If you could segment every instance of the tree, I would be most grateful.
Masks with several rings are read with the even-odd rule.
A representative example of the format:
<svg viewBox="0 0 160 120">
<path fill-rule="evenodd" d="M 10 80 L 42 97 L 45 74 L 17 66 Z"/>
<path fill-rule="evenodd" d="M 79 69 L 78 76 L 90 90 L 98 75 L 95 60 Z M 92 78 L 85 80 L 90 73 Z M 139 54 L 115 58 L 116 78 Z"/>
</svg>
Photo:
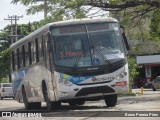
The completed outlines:
<svg viewBox="0 0 160 120">
<path fill-rule="evenodd" d="M 160 1 L 158 0 L 107 0 L 12 0 L 12 3 L 17 4 L 15 3 L 19 2 L 24 5 L 31 5 L 27 11 L 28 14 L 34 14 L 37 12 L 44 11 L 45 17 L 45 19 L 47 19 L 46 14 L 49 14 L 48 18 L 54 20 L 50 22 L 52 22 L 61 20 L 66 19 L 76 18 L 91 17 L 96 16 L 100 14 L 100 12 L 103 12 L 102 16 L 103 15 L 107 14 L 102 11 L 110 11 L 111 14 L 120 21 L 120 23 L 128 28 L 129 28 L 127 33 L 130 39 L 138 39 L 143 41 L 151 38 L 149 31 L 150 17 L 152 17 L 152 13 L 159 10 L 160 8 Z M 91 10 L 93 14 L 88 14 L 90 13 Z M 98 9 L 96 11 L 94 8 Z M 37 5 L 35 4 L 40 3 Z M 92 10 L 94 9 L 94 12 Z"/>
<path fill-rule="evenodd" d="M 108 11 L 120 11 L 125 10 L 129 8 L 135 8 L 133 12 L 132 10 L 132 12 L 137 14 L 137 16 L 141 16 L 144 15 L 149 12 L 152 11 L 160 9 L 160 1 L 158 0 L 151 0 L 153 1 L 149 0 L 87 0 L 87 2 L 82 5 L 87 5 L 85 4 L 90 5 L 96 7 L 98 7 Z"/>
<path fill-rule="evenodd" d="M 43 2 L 43 4 L 32 6 L 28 9 L 28 13 L 33 13 L 38 12 L 43 10 L 48 12 L 46 13 L 48 13 L 56 9 L 62 8 L 65 9 L 72 8 L 73 11 L 76 8 L 81 8 L 82 6 L 86 6 L 97 7 L 102 9 L 106 11 L 113 11 L 118 12 L 124 10 L 132 9 L 132 11 L 129 11 L 129 14 L 132 15 L 134 14 L 133 18 L 135 18 L 139 16 L 141 16 L 141 17 L 152 11 L 156 11 L 160 9 L 160 1 L 158 0 L 12 0 L 12 3 L 17 4 L 15 3 L 19 2 L 24 5 L 27 5 L 36 3 L 44 1 Z"/>
<path fill-rule="evenodd" d="M 0 82 L 4 79 L 2 78 L 6 78 L 9 74 L 10 68 L 10 56 L 9 49 L 6 49 L 1 52 L 0 53 Z"/>
<path fill-rule="evenodd" d="M 44 11 L 44 20 L 47 19 L 47 15 L 49 14 L 53 15 L 55 14 L 62 15 L 63 13 L 63 16 L 68 16 L 65 18 L 68 18 L 71 10 L 69 9 L 65 9 L 64 6 L 68 0 L 67 1 L 59 0 L 12 0 L 12 1 L 13 4 L 17 4 L 19 2 L 24 5 L 26 6 L 31 5 L 27 10 L 27 14 L 35 14 L 35 13 Z M 72 16 L 82 17 L 84 16 L 83 11 L 80 7 L 77 6 L 72 9 L 74 13 L 74 15 Z"/>
<path fill-rule="evenodd" d="M 27 14 L 35 14 L 37 12 L 42 12 L 43 10 L 44 14 L 44 19 L 48 18 L 47 17 L 48 12 L 49 14 L 50 9 L 52 9 L 51 2 L 54 3 L 52 1 L 54 0 L 12 0 L 13 5 L 14 4 L 17 4 L 19 2 L 24 5 L 27 6 L 31 4 L 35 4 L 33 5 L 31 5 L 27 10 Z M 37 3 L 40 3 L 38 6 Z"/>
<path fill-rule="evenodd" d="M 158 41 L 160 40 L 160 13 L 159 15 L 160 11 L 160 10 L 156 11 L 155 11 L 151 20 L 151 26 L 150 24 L 151 30 L 151 35 L 153 40 Z"/>
<path fill-rule="evenodd" d="M 129 75 L 129 83 L 130 89 L 133 83 L 133 79 L 140 73 L 136 70 L 140 68 L 136 63 L 135 58 L 134 58 L 130 56 L 128 56 L 128 61 Z"/>
</svg>

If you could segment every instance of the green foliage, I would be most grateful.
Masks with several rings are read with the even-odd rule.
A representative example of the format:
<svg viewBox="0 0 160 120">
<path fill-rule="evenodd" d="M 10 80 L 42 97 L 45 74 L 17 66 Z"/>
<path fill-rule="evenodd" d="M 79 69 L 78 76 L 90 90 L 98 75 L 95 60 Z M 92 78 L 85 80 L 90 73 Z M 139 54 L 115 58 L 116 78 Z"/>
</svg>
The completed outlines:
<svg viewBox="0 0 160 120">
<path fill-rule="evenodd" d="M 119 97 L 130 96 L 136 96 L 136 93 L 130 92 L 131 91 L 127 91 L 125 92 L 119 93 L 118 95 Z"/>
<path fill-rule="evenodd" d="M 42 5 L 36 5 L 32 6 L 27 9 L 27 13 L 28 15 L 31 14 L 36 14 L 38 12 L 42 12 L 44 8 L 44 5 L 40 4 Z"/>
<path fill-rule="evenodd" d="M 44 11 L 48 16 L 49 18 L 53 17 L 51 18 L 57 19 L 56 21 L 60 20 L 56 18 L 58 17 L 57 16 L 63 16 L 63 18 L 68 19 L 73 18 L 71 17 L 77 18 L 81 18 L 85 17 L 85 12 L 86 12 L 81 6 L 84 2 L 85 4 L 85 0 L 12 0 L 12 3 L 15 4 L 19 2 L 20 3 L 27 6 L 30 5 L 28 9 L 27 10 L 27 14 L 35 14 L 35 13 Z M 55 16 L 53 16 L 54 14 Z"/>
<path fill-rule="evenodd" d="M 156 11 L 155 11 L 153 15 L 153 19 L 152 17 L 151 22 L 150 28 L 151 26 L 151 32 L 150 32 L 153 40 L 158 41 L 160 41 L 160 13 L 159 15 L 160 11 L 160 10 Z"/>
<path fill-rule="evenodd" d="M 1 52 L 0 53 L 0 82 L 7 78 L 10 70 L 10 56 L 9 49 L 6 49 Z"/>
<path fill-rule="evenodd" d="M 27 35 L 31 32 L 30 29 L 29 23 L 27 24 L 19 24 L 17 28 L 17 33 L 18 35 L 22 35 L 22 37 L 23 37 Z"/>
<path fill-rule="evenodd" d="M 133 81 L 133 80 L 139 73 L 137 70 L 141 67 L 137 65 L 135 59 L 133 57 L 129 56 L 128 57 L 128 61 L 129 75 L 129 79 L 130 87 L 132 85 Z"/>
</svg>

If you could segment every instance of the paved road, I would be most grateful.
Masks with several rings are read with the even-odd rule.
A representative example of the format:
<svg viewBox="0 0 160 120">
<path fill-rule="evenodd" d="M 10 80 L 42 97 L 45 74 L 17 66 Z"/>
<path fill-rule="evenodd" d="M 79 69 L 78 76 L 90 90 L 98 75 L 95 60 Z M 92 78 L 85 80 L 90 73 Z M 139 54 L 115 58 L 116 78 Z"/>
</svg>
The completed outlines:
<svg viewBox="0 0 160 120">
<path fill-rule="evenodd" d="M 156 111 L 160 111 L 160 91 L 144 90 L 144 95 L 130 96 L 120 97 L 118 98 L 118 102 L 116 107 L 108 108 L 105 106 L 105 102 L 103 100 L 99 101 L 91 101 L 93 102 L 88 101 L 82 106 L 76 106 L 72 107 L 67 105 L 69 104 L 63 104 L 62 108 L 56 111 L 48 112 L 46 112 L 46 109 L 45 103 L 43 103 L 41 110 L 45 112 L 41 114 L 43 115 L 41 116 L 47 116 L 49 120 L 53 118 L 53 115 L 56 120 L 58 116 L 58 119 L 62 119 L 66 116 L 70 116 L 64 119 L 71 119 L 70 117 L 74 117 L 72 119 L 104 119 L 104 116 L 115 116 L 119 117 L 121 116 L 125 116 L 125 114 L 129 116 L 133 116 L 133 119 L 134 120 L 135 119 L 134 114 L 138 111 L 144 111 L 141 113 L 142 112 L 137 112 L 140 114 L 144 113 L 143 115 L 151 113 L 157 120 L 160 119 L 156 117 L 157 113 L 159 118 L 160 116 L 160 112 L 153 112 Z M 18 110 L 25 111 L 24 109 L 24 105 L 15 101 L 11 99 L 0 100 L 0 111 L 13 111 Z M 134 90 L 133 91 L 133 92 L 138 93 L 140 93 L 140 90 L 138 89 Z M 121 120 L 125 119 L 125 120 L 129 119 L 130 120 L 132 117 L 125 117 Z M 107 119 L 115 119 L 117 118 L 111 117 L 107 117 Z M 44 118 L 43 117 L 41 118 L 40 119 L 38 118 L 37 120 L 44 120 Z M 149 120 L 152 119 L 151 116 Z M 13 118 L 14 119 L 18 120 L 19 119 Z M 148 119 L 147 117 L 144 119 Z M 48 117 L 51 116 L 52 116 L 52 117 Z M 7 119 L 2 119 L 5 120 Z"/>
</svg>

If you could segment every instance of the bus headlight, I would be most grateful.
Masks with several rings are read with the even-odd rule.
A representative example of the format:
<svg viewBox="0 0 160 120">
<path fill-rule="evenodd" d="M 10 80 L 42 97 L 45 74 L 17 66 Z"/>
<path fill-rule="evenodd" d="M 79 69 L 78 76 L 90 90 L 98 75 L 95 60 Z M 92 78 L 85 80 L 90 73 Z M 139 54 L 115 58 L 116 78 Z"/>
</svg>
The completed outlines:
<svg viewBox="0 0 160 120">
<path fill-rule="evenodd" d="M 123 72 L 119 74 L 115 79 L 115 80 L 119 80 L 118 81 L 123 79 L 123 78 L 127 76 L 127 72 Z"/>
<path fill-rule="evenodd" d="M 59 79 L 59 83 L 64 84 L 66 86 L 71 86 L 73 83 L 66 79 L 61 79 L 63 78 Z"/>
<path fill-rule="evenodd" d="M 72 84 L 73 83 L 68 80 L 66 79 L 65 78 L 63 84 L 67 86 L 71 86 Z"/>
</svg>

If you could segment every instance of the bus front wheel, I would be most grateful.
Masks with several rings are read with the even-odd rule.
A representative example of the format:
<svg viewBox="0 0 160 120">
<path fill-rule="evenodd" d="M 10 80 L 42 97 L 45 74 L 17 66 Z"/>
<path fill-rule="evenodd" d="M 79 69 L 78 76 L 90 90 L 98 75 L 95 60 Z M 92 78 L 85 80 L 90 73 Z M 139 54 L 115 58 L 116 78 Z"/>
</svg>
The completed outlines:
<svg viewBox="0 0 160 120">
<path fill-rule="evenodd" d="M 116 106 L 117 102 L 117 94 L 113 94 L 115 95 L 108 95 L 104 97 L 105 102 L 107 106 L 108 107 L 112 107 Z"/>
<path fill-rule="evenodd" d="M 49 95 L 46 85 L 44 85 L 43 88 L 43 93 L 46 104 L 47 108 L 47 110 L 53 110 L 57 109 L 61 106 L 61 102 L 57 101 L 51 102 L 53 101 L 50 101 Z"/>
<path fill-rule="evenodd" d="M 71 106 L 80 105 L 84 105 L 85 103 L 85 101 L 84 100 L 80 100 L 78 101 L 70 101 L 69 104 Z"/>
<path fill-rule="evenodd" d="M 157 90 L 155 88 L 152 84 L 152 90 L 155 91 Z"/>
</svg>

